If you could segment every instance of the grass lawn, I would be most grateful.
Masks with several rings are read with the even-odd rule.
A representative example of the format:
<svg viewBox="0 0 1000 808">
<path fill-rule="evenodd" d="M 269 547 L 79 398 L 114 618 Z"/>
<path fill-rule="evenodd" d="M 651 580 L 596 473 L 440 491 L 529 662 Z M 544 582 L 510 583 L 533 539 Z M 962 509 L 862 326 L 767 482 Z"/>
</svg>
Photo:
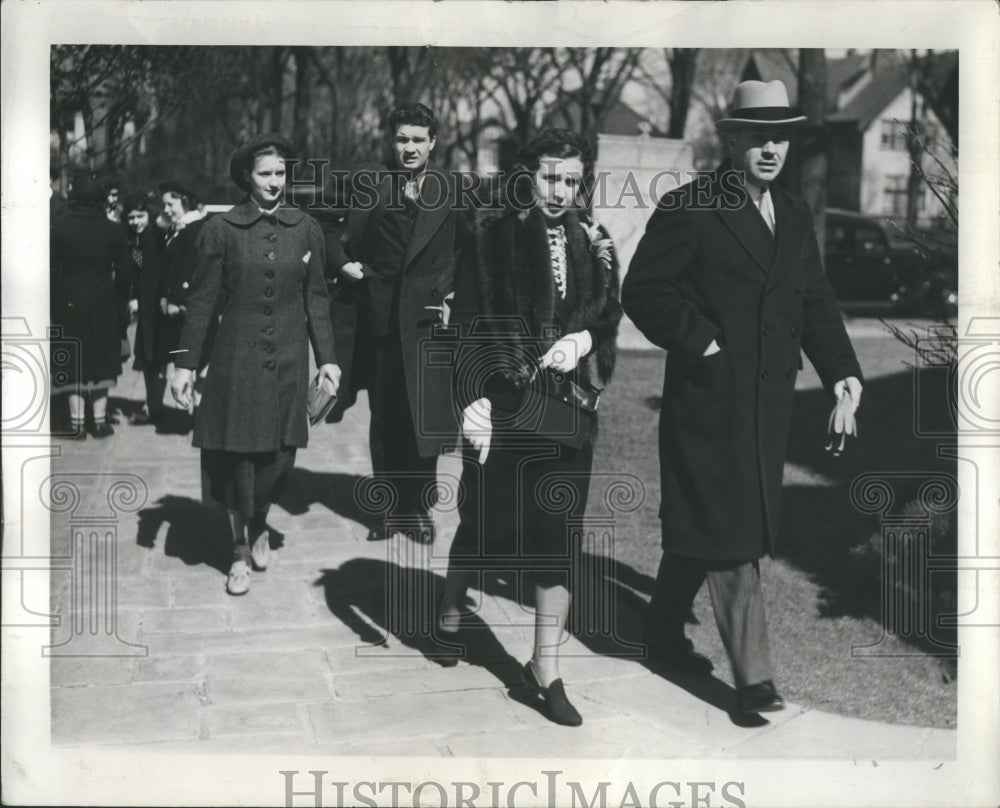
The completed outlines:
<svg viewBox="0 0 1000 808">
<path fill-rule="evenodd" d="M 938 727 L 956 726 L 955 663 L 930 656 L 931 644 L 910 644 L 882 632 L 879 579 L 871 569 L 861 567 L 848 551 L 880 530 L 879 516 L 859 512 L 850 502 L 850 483 L 863 473 L 877 471 L 901 482 L 896 510 L 912 497 L 917 484 L 900 472 L 955 473 L 955 461 L 936 458 L 937 438 L 917 437 L 914 423 L 942 416 L 945 398 L 925 397 L 918 412 L 914 406 L 914 370 L 905 366 L 909 351 L 883 332 L 877 322 L 868 321 L 853 338 L 867 378 L 860 417 L 861 440 L 839 459 L 823 452 L 826 419 L 830 406 L 811 367 L 800 375 L 785 480 L 778 557 L 762 560 L 762 575 L 778 689 L 792 702 L 840 714 L 889 722 Z M 615 521 L 615 557 L 619 631 L 633 639 L 661 557 L 660 547 L 657 424 L 664 354 L 658 351 L 622 351 L 614 380 L 601 399 L 601 431 L 594 456 L 595 485 L 603 472 L 636 474 L 646 487 L 645 505 L 631 513 L 620 514 Z M 715 626 L 707 590 L 703 586 L 693 609 L 698 622 L 687 630 L 696 647 L 714 660 L 718 677 L 731 684 L 731 672 Z M 593 487 L 587 514 L 594 517 L 602 511 L 601 499 Z M 858 646 L 873 646 L 875 651 L 857 652 Z"/>
</svg>

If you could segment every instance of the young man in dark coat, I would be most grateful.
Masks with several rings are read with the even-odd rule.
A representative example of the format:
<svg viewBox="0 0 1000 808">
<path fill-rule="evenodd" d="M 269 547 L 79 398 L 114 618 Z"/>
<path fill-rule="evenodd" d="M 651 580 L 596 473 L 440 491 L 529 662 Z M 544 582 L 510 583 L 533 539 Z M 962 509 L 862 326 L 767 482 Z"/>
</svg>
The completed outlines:
<svg viewBox="0 0 1000 808">
<path fill-rule="evenodd" d="M 375 478 L 392 486 L 396 502 L 369 534 L 369 540 L 385 539 L 400 529 L 427 543 L 433 540 L 433 524 L 429 513 L 441 444 L 457 431 L 446 373 L 431 378 L 421 370 L 424 347 L 434 325 L 442 322 L 452 288 L 456 258 L 464 219 L 457 213 L 455 181 L 428 160 L 436 144 L 437 121 L 430 109 L 420 103 L 408 103 L 394 109 L 387 120 L 394 155 L 388 163 L 365 164 L 352 171 L 350 209 L 344 234 L 327 233 L 328 273 L 337 276 L 333 312 L 338 349 L 343 361 L 345 395 L 367 385 L 371 412 L 370 447 Z"/>
<path fill-rule="evenodd" d="M 652 216 L 623 283 L 622 307 L 648 339 L 667 350 L 660 424 L 661 513 L 664 554 L 646 622 L 645 637 L 651 655 L 690 672 L 709 673 L 713 664 L 694 650 L 682 627 L 696 593 L 707 577 L 718 627 L 732 665 L 740 710 L 751 712 L 781 709 L 784 704 L 773 683 L 758 559 L 774 550 L 796 373 L 801 367 L 800 350 L 806 353 L 830 394 L 854 412 L 861 398 L 861 371 L 821 263 L 810 211 L 804 201 L 772 185 L 784 165 L 791 129 L 806 119 L 790 110 L 784 84 L 748 81 L 738 85 L 731 114 L 716 124 L 731 158 L 717 170 L 663 196 Z"/>
</svg>

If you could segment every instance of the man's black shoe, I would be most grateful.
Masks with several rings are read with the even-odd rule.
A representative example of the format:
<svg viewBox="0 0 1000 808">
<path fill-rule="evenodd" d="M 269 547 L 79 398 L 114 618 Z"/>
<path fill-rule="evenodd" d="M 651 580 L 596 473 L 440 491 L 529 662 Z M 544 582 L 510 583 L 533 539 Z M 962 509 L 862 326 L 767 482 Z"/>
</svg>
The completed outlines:
<svg viewBox="0 0 1000 808">
<path fill-rule="evenodd" d="M 709 675 L 715 667 L 710 659 L 694 650 L 692 642 L 686 637 L 680 642 L 646 641 L 647 655 L 650 660 L 660 663 L 677 670 L 700 675 Z"/>
<path fill-rule="evenodd" d="M 784 709 L 785 705 L 784 699 L 778 694 L 772 680 L 766 680 L 759 683 L 738 688 L 737 692 L 739 708 L 744 713 L 772 712 Z"/>
</svg>

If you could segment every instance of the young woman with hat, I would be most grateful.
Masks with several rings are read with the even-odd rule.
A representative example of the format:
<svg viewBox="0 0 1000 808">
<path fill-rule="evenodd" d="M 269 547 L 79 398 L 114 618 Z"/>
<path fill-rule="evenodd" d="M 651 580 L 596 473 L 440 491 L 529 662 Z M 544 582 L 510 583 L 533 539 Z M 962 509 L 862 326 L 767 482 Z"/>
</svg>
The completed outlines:
<svg viewBox="0 0 1000 808">
<path fill-rule="evenodd" d="M 104 210 L 105 190 L 96 175 L 80 171 L 73 179 L 68 211 L 53 221 L 50 229 L 51 313 L 53 324 L 62 328 L 61 338 L 79 341 L 78 361 L 69 363 L 54 376 L 52 393 L 69 392 L 69 413 L 74 439 L 85 439 L 86 406 L 89 402 L 92 415 L 91 433 L 98 439 L 115 434 L 107 419 L 108 390 L 115 384 L 122 365 L 115 279 L 116 273 L 128 272 L 128 246 L 121 227 L 107 219 Z"/>
<path fill-rule="evenodd" d="M 249 590 L 251 568 L 266 569 L 271 555 L 265 517 L 292 469 L 297 449 L 307 445 L 306 393 L 309 382 L 308 346 L 311 342 L 321 381 L 333 393 L 340 384 L 324 274 L 325 244 L 318 222 L 296 209 L 280 205 L 285 185 L 285 161 L 292 156 L 292 145 L 281 134 L 256 134 L 235 151 L 230 162 L 230 177 L 248 196 L 234 208 L 207 221 L 197 241 L 197 262 L 187 295 L 187 315 L 176 359 L 177 368 L 170 389 L 180 405 L 189 406 L 196 367 L 207 358 L 211 365 L 195 424 L 193 444 L 201 449 L 203 499 L 224 504 L 228 510 L 234 550 L 226 590 L 237 596 Z M 210 357 L 206 357 L 206 338 L 217 304 L 223 315 Z"/>
</svg>

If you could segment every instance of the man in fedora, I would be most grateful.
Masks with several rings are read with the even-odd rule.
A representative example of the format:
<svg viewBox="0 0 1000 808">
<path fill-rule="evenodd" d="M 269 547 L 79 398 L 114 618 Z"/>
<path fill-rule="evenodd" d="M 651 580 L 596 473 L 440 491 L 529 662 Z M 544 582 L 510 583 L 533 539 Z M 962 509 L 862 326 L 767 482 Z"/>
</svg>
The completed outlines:
<svg viewBox="0 0 1000 808">
<path fill-rule="evenodd" d="M 697 591 L 707 578 L 718 629 L 731 662 L 741 712 L 780 710 L 785 704 L 774 686 L 758 560 L 774 550 L 795 380 L 804 350 L 829 393 L 853 414 L 861 395 L 861 371 L 831 288 L 824 274 L 808 205 L 773 184 L 785 164 L 791 132 L 806 119 L 791 109 L 783 83 L 747 81 L 737 86 L 731 112 L 716 125 L 730 157 L 720 168 L 666 194 L 658 203 L 632 261 L 621 292 L 624 310 L 651 341 L 667 350 L 659 431 L 663 555 L 643 634 L 651 655 L 687 672 L 708 674 L 713 666 L 685 637 L 684 624 Z"/>
<path fill-rule="evenodd" d="M 430 158 L 435 148 L 438 122 L 431 109 L 420 103 L 405 103 L 392 110 L 386 123 L 391 155 L 387 162 L 361 165 L 352 172 L 348 215 L 344 232 L 327 232 L 328 272 L 335 286 L 332 304 L 336 339 L 344 370 L 342 388 L 348 403 L 357 389 L 367 387 L 371 417 L 369 439 L 374 478 L 392 489 L 383 518 L 370 531 L 368 540 L 385 540 L 398 531 L 427 544 L 433 541 L 433 523 L 428 510 L 435 497 L 436 463 L 443 444 L 458 430 L 453 417 L 448 375 L 428 373 L 421 363 L 434 326 L 442 322 L 452 288 L 458 249 L 462 240 L 464 219 L 458 215 L 454 177 L 438 169 Z"/>
</svg>

